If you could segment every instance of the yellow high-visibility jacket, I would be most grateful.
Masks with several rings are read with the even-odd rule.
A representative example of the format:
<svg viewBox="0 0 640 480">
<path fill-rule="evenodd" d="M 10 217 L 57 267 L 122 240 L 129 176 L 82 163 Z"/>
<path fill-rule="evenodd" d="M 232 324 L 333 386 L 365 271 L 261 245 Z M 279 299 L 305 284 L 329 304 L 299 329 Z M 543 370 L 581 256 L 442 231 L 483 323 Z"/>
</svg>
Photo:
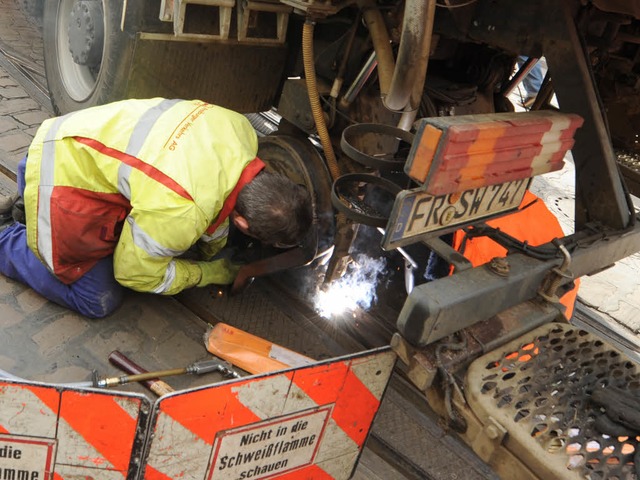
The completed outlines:
<svg viewBox="0 0 640 480">
<path fill-rule="evenodd" d="M 214 252 L 225 246 L 228 229 L 228 215 L 233 208 L 238 191 L 257 174 L 264 165 L 257 157 L 257 137 L 249 122 L 243 115 L 203 102 L 155 98 L 146 100 L 127 100 L 72 113 L 45 121 L 39 129 L 29 149 L 26 170 L 25 202 L 28 246 L 61 281 L 69 284 L 78 279 L 100 259 L 113 253 L 115 276 L 119 283 L 134 290 L 171 295 L 199 283 L 202 274 L 201 263 L 178 258 L 201 239 L 214 243 L 208 252 Z"/>
</svg>

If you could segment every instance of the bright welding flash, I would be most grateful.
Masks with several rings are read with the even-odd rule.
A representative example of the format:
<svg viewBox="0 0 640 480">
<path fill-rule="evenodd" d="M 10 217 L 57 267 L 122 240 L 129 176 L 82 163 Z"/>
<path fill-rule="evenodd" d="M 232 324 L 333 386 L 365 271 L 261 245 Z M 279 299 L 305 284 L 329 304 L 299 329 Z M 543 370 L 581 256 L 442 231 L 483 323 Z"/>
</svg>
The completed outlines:
<svg viewBox="0 0 640 480">
<path fill-rule="evenodd" d="M 355 312 L 361 309 L 367 311 L 377 299 L 376 290 L 379 276 L 385 272 L 385 259 L 374 259 L 360 254 L 355 260 L 345 275 L 332 283 L 325 290 L 319 289 L 316 293 L 314 301 L 316 310 L 323 318 L 334 319 L 350 314 L 355 317 Z"/>
</svg>

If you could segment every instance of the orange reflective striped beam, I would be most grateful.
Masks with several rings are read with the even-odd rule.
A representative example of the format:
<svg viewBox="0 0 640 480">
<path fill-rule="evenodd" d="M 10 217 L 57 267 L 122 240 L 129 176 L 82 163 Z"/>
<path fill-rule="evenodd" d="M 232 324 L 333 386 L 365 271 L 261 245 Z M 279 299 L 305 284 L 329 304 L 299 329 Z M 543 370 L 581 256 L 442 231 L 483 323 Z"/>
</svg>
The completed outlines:
<svg viewBox="0 0 640 480">
<path fill-rule="evenodd" d="M 564 164 L 563 157 L 573 147 L 575 131 L 583 124 L 583 119 L 577 115 L 548 111 L 426 118 L 421 121 L 416 138 L 405 167 L 405 172 L 428 192 L 434 195 L 442 195 L 534 176 L 561 169 Z"/>
</svg>

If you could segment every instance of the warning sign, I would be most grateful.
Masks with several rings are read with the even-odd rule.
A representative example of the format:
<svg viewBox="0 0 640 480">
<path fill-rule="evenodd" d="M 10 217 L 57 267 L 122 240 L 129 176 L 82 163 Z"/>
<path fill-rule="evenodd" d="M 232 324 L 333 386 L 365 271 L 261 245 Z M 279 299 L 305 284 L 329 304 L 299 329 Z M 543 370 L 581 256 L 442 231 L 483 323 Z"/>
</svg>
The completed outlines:
<svg viewBox="0 0 640 480">
<path fill-rule="evenodd" d="M 222 432 L 217 437 L 208 478 L 236 480 L 245 479 L 259 480 L 303 466 L 312 464 L 331 410 L 330 406 L 305 412 Z"/>
<path fill-rule="evenodd" d="M 47 480 L 52 479 L 53 469 L 56 440 L 46 440 L 29 437 L 22 437 L 6 435 L 0 435 L 0 479 L 31 480 Z"/>
</svg>

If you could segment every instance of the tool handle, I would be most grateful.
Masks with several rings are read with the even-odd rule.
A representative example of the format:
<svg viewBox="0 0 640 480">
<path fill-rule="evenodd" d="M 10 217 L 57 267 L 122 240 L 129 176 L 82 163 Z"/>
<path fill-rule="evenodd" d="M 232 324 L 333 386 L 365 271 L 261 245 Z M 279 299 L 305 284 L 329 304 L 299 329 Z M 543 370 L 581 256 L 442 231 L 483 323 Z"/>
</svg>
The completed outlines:
<svg viewBox="0 0 640 480">
<path fill-rule="evenodd" d="M 134 362 L 117 349 L 109 354 L 108 358 L 111 364 L 131 375 L 148 373 L 148 371 Z M 157 379 L 152 379 L 141 382 L 154 393 L 159 396 L 175 391 L 175 390 L 164 381 Z"/>
</svg>

